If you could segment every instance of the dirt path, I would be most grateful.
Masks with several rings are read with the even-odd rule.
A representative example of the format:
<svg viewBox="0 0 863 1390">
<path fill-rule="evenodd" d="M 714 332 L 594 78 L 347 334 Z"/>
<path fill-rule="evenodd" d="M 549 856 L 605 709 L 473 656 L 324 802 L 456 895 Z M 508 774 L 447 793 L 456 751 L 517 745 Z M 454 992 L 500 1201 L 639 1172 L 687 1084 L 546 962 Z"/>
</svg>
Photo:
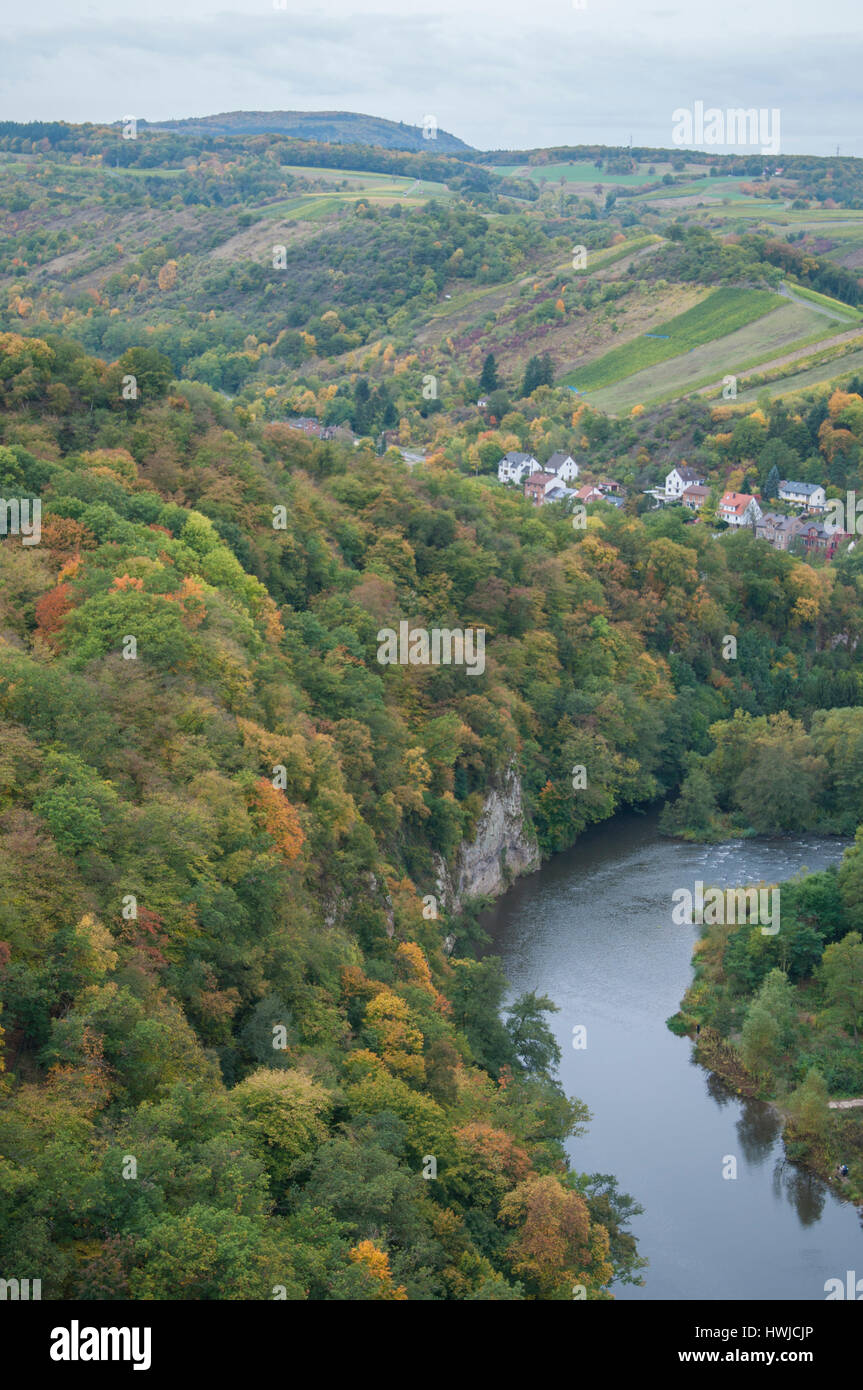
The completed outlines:
<svg viewBox="0 0 863 1390">
<path fill-rule="evenodd" d="M 795 293 L 783 282 L 779 288 L 779 294 L 795 303 L 800 304 L 836 321 L 847 322 L 847 316 L 829 309 Z"/>
<path fill-rule="evenodd" d="M 863 325 L 845 332 L 820 341 L 786 354 L 741 371 L 740 375 L 744 376 L 750 373 L 764 373 L 814 356 L 825 349 L 858 339 L 863 346 Z M 723 385 L 722 379 L 699 389 L 696 394 L 703 395 L 710 393 Z M 837 373 L 841 371 L 841 358 L 837 358 Z"/>
</svg>

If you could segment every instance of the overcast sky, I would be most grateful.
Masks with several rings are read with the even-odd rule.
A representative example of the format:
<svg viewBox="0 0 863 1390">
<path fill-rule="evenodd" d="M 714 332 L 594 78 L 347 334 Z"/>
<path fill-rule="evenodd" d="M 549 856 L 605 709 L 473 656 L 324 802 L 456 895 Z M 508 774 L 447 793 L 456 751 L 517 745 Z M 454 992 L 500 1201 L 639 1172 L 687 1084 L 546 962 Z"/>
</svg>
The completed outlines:
<svg viewBox="0 0 863 1390">
<path fill-rule="evenodd" d="M 863 69 L 863 9 L 857 0 L 734 0 L 710 4 L 700 0 L 384 0 L 358 7 L 343 0 L 282 1 L 271 0 L 140 0 L 134 5 L 111 0 L 41 0 L 35 5 L 5 6 L 1 118 L 112 121 L 130 115 L 155 120 L 237 110 L 351 110 L 419 124 L 428 115 L 473 146 L 492 148 L 574 143 L 671 145 L 672 112 L 694 106 L 779 108 L 782 152 L 863 154 L 860 92 Z"/>
</svg>

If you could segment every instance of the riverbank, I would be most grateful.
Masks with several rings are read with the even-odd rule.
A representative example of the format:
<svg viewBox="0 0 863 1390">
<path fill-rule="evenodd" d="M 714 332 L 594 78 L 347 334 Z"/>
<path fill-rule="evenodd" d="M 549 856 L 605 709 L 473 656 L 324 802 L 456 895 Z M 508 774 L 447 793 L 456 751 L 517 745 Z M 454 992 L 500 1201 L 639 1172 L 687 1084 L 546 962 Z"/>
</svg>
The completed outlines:
<svg viewBox="0 0 863 1390">
<path fill-rule="evenodd" d="M 858 1039 L 863 943 L 857 926 L 856 893 L 859 849 L 853 845 L 841 865 L 783 882 L 776 888 L 777 930 L 767 930 L 758 911 L 704 920 L 692 954 L 692 977 L 677 1012 L 666 1021 L 671 1033 L 693 1039 L 695 1060 L 738 1093 L 772 1105 L 781 1119 L 786 1153 L 830 1184 L 842 1200 L 863 1203 L 863 1112 L 848 1101 L 863 1091 L 863 1054 Z M 779 894 L 782 900 L 782 926 L 778 931 Z"/>
<path fill-rule="evenodd" d="M 550 858 L 538 871 L 520 879 L 481 916 L 490 952 L 500 956 L 514 997 L 528 989 L 550 996 L 560 1010 L 548 1019 L 562 1052 L 560 1079 L 567 1094 L 580 1097 L 593 1115 L 588 1131 L 567 1145 L 570 1164 L 579 1173 L 612 1173 L 645 1211 L 631 1223 L 641 1253 L 649 1259 L 644 1288 L 614 1286 L 617 1300 L 823 1299 L 825 1282 L 861 1265 L 861 1233 L 855 1210 L 811 1170 L 791 1161 L 782 1141 L 782 1116 L 747 1087 L 727 1082 L 696 1060 L 690 1040 L 673 1036 L 666 1025 L 690 983 L 697 927 L 672 921 L 673 891 L 696 880 L 725 885 L 790 878 L 804 869 L 819 870 L 839 859 L 837 842 L 809 837 L 744 840 L 722 845 L 684 844 L 659 835 L 655 808 L 645 814 L 623 813 L 585 832 L 574 847 Z M 737 1181 L 724 1181 L 723 1164 L 729 1154 L 736 1157 Z"/>
<path fill-rule="evenodd" d="M 759 1101 L 770 1106 L 782 1122 L 782 1139 L 788 1159 L 805 1166 L 829 1186 L 840 1200 L 863 1208 L 863 1184 L 857 1179 L 840 1177 L 837 1172 L 840 1163 L 846 1163 L 851 1153 L 863 1158 L 863 1110 L 830 1110 L 830 1129 L 824 1136 L 817 1138 L 795 1130 L 794 1117 L 778 1096 L 772 1093 L 747 1070 L 733 1045 L 713 1028 L 705 1027 L 696 1035 L 694 1021 L 683 1032 L 671 1025 L 675 1019 L 684 1019 L 680 1013 L 668 1020 L 670 1030 L 677 1036 L 689 1036 L 695 1043 L 693 1055 L 698 1064 L 738 1095 Z"/>
</svg>

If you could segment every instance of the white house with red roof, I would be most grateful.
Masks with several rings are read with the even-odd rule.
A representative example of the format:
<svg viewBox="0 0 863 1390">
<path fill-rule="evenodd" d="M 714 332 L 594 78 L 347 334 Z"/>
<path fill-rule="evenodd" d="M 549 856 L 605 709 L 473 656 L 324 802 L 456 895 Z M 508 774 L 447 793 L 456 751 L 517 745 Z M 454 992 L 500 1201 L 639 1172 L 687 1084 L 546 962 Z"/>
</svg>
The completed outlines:
<svg viewBox="0 0 863 1390">
<path fill-rule="evenodd" d="M 723 495 L 717 510 L 717 518 L 726 522 L 732 527 L 740 527 L 746 525 L 754 525 L 761 519 L 762 511 L 757 499 L 754 495 L 740 493 L 733 491 L 726 491 Z"/>
</svg>

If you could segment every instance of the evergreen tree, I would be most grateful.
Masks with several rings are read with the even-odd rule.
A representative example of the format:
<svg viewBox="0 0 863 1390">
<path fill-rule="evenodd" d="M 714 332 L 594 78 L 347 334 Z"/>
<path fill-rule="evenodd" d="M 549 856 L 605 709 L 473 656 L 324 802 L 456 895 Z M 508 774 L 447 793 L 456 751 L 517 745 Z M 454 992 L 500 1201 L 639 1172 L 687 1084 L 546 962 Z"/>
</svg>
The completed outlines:
<svg viewBox="0 0 863 1390">
<path fill-rule="evenodd" d="M 362 435 L 367 434 L 373 423 L 373 408 L 371 403 L 369 386 L 366 378 L 359 378 L 356 383 L 354 390 L 354 403 L 352 415 L 352 421 L 353 427 L 357 434 Z"/>
<path fill-rule="evenodd" d="M 780 478 L 777 466 L 773 464 L 768 473 L 762 489 L 762 494 L 765 500 L 773 500 L 778 498 L 779 490 Z"/>
<path fill-rule="evenodd" d="M 544 352 L 541 357 L 535 355 L 530 358 L 526 365 L 522 385 L 522 396 L 528 396 L 541 385 L 551 385 L 553 381 L 553 365 L 549 352 Z"/>
<path fill-rule="evenodd" d="M 481 394 L 486 396 L 502 386 L 498 373 L 494 353 L 490 353 L 486 356 L 483 366 L 479 384 Z"/>
</svg>

